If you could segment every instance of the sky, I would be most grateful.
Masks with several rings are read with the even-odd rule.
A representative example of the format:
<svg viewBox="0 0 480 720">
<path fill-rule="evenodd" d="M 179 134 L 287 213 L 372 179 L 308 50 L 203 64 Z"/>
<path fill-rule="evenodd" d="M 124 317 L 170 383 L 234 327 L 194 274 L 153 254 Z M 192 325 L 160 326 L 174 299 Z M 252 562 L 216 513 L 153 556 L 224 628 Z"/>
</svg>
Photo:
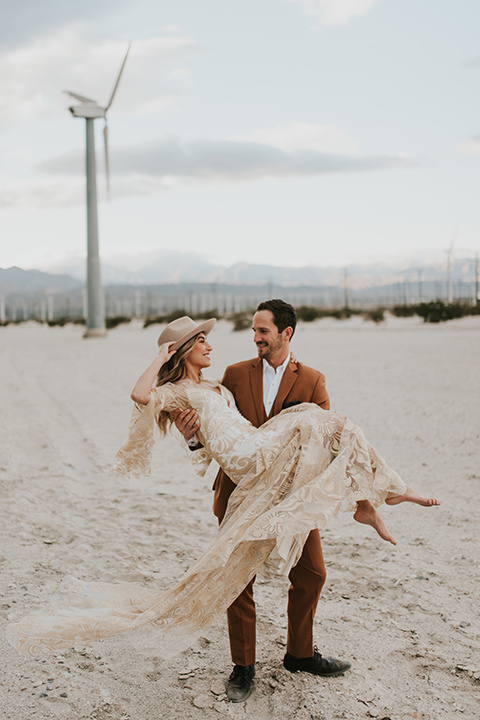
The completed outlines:
<svg viewBox="0 0 480 720">
<path fill-rule="evenodd" d="M 179 252 L 193 257 L 201 255 L 218 264 L 253 263 L 293 266 L 334 266 L 381 261 L 400 263 L 413 258 L 444 261 L 452 242 L 454 256 L 472 256 L 480 250 L 480 37 L 480 3 L 476 0 L 81 0 L 23 0 L 19 4 L 1 0 L 0 49 L 0 267 L 59 269 L 84 258 L 86 250 L 85 162 L 85 120 L 70 115 L 67 107 L 78 102 L 62 91 L 70 90 L 107 105 L 129 42 L 131 48 L 118 89 L 108 114 L 111 194 L 107 200 L 103 154 L 103 119 L 95 120 L 100 251 L 105 262 L 134 266 L 154 253 Z"/>
</svg>

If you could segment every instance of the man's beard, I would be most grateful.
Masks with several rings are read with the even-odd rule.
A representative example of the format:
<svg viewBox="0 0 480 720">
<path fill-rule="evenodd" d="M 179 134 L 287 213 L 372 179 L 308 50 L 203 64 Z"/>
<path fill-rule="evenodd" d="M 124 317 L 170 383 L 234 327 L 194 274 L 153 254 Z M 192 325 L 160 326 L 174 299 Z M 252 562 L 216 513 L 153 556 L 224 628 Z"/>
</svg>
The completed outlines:
<svg viewBox="0 0 480 720">
<path fill-rule="evenodd" d="M 279 351 L 281 350 L 282 346 L 282 342 L 280 338 L 268 344 L 262 345 L 257 344 L 258 357 L 262 359 L 268 360 Z"/>
</svg>

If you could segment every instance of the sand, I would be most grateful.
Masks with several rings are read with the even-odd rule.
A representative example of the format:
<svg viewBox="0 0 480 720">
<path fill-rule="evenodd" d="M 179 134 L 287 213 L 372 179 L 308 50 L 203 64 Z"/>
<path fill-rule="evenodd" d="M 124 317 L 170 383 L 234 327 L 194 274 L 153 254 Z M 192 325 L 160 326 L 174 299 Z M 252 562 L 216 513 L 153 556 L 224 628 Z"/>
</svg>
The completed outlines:
<svg viewBox="0 0 480 720">
<path fill-rule="evenodd" d="M 299 326 L 292 348 L 300 360 L 325 372 L 333 406 L 360 424 L 376 447 L 405 480 L 443 499 L 441 508 L 427 509 L 404 505 L 382 511 L 399 544 L 394 548 L 346 516 L 336 519 L 322 534 L 328 576 L 315 619 L 315 641 L 323 654 L 352 660 L 352 669 L 343 677 L 325 679 L 284 671 L 287 580 L 257 581 L 258 623 L 258 661 L 255 693 L 243 704 L 226 703 L 223 684 L 231 669 L 225 621 L 221 621 L 183 654 L 166 661 L 135 648 L 125 636 L 38 659 L 18 655 L 5 641 L 5 624 L 48 604 L 65 574 L 88 580 L 133 581 L 164 588 L 179 577 L 215 536 L 216 522 L 211 512 L 213 467 L 204 479 L 196 477 L 183 450 L 173 438 L 158 442 L 152 474 L 148 479 L 122 478 L 112 472 L 115 452 L 125 438 L 130 412 L 129 390 L 154 353 L 159 326 L 144 330 L 137 323 L 115 329 L 103 340 L 83 340 L 79 327 L 49 328 L 32 324 L 0 328 L 2 393 L 0 482 L 1 716 L 13 720 L 132 720 L 236 718 L 315 720 L 378 718 L 403 719 L 478 718 L 480 676 L 479 623 L 479 390 L 480 318 L 469 318 L 437 326 L 426 326 L 417 319 L 393 319 L 379 326 L 354 318 L 345 322 L 326 320 Z M 219 378 L 226 364 L 255 355 L 250 331 L 235 333 L 223 320 L 211 336 L 214 352 L 209 378 Z"/>
</svg>

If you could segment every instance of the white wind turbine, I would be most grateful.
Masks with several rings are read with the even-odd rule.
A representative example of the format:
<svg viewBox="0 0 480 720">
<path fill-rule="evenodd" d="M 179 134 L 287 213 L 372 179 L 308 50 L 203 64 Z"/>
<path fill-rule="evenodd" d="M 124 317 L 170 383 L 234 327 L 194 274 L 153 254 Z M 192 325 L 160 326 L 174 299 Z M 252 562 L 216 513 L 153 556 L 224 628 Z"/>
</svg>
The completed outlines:
<svg viewBox="0 0 480 720">
<path fill-rule="evenodd" d="M 106 107 L 99 106 L 96 101 L 70 91 L 64 91 L 70 96 L 80 101 L 80 105 L 69 107 L 72 116 L 86 119 L 86 178 L 87 200 L 87 317 L 85 337 L 101 337 L 106 336 L 104 300 L 102 290 L 98 238 L 98 225 L 94 128 L 94 119 L 103 117 L 105 121 L 104 132 L 105 164 L 107 183 L 107 194 L 109 190 L 109 166 L 107 113 L 114 99 L 130 49 L 129 45 L 109 101 Z"/>
<path fill-rule="evenodd" d="M 453 302 L 453 297 L 451 277 L 452 269 L 452 256 L 454 244 L 457 236 L 458 230 L 458 225 L 457 225 L 449 248 L 445 251 L 447 256 L 447 303 L 450 304 Z"/>
</svg>

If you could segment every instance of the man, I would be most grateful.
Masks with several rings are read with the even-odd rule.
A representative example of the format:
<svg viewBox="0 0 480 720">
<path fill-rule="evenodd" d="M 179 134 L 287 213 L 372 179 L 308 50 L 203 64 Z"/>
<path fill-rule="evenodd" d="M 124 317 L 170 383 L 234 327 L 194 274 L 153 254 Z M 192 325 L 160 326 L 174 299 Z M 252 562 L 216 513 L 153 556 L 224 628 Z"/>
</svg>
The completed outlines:
<svg viewBox="0 0 480 720">
<path fill-rule="evenodd" d="M 258 357 L 252 360 L 244 361 L 227 367 L 222 382 L 234 395 L 238 409 L 256 428 L 285 408 L 303 402 L 313 402 L 325 409 L 329 409 L 329 399 L 326 389 L 324 376 L 319 372 L 293 360 L 290 351 L 290 342 L 296 328 L 296 315 L 292 306 L 279 299 L 260 303 L 253 319 L 254 341 L 257 347 Z M 287 649 L 283 662 L 286 669 L 292 672 L 300 670 L 318 675 L 329 676 L 341 674 L 350 667 L 350 663 L 333 658 L 325 658 L 313 647 L 313 621 L 320 593 L 326 578 L 326 573 L 318 529 L 309 534 L 299 561 L 289 574 Z M 255 672 L 256 619 L 253 591 L 254 578 L 227 611 L 231 652 L 234 668 L 226 684 L 227 696 L 233 702 L 245 701 L 252 692 Z M 221 469 L 215 479 L 213 509 L 220 522 L 225 514 L 229 497 L 236 487 Z M 200 428 L 195 410 L 185 410 L 177 420 L 177 426 L 193 450 L 195 446 L 195 432 Z"/>
</svg>

